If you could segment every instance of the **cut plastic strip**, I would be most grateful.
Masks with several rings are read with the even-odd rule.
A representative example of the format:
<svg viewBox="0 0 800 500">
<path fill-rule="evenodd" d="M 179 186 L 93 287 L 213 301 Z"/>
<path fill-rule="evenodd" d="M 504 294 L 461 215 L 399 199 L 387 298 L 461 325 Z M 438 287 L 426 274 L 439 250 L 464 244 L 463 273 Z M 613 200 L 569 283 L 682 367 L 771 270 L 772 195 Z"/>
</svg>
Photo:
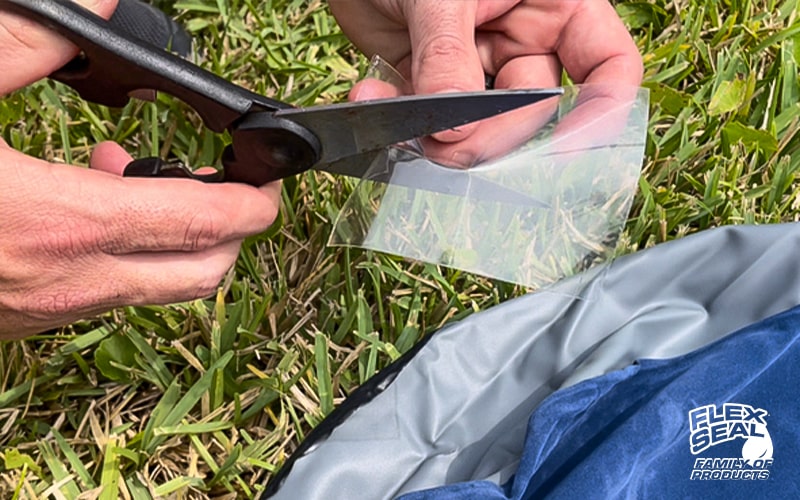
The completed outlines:
<svg viewBox="0 0 800 500">
<path fill-rule="evenodd" d="M 389 148 L 378 157 L 346 203 L 337 220 L 329 243 L 373 250 L 461 270 L 533 288 L 542 288 L 612 259 L 629 214 L 641 170 L 644 155 L 648 117 L 648 90 L 629 86 L 584 85 L 565 88 L 564 95 L 485 121 L 470 139 L 480 139 L 477 164 L 467 169 L 445 166 L 428 157 L 419 143 Z"/>
</svg>

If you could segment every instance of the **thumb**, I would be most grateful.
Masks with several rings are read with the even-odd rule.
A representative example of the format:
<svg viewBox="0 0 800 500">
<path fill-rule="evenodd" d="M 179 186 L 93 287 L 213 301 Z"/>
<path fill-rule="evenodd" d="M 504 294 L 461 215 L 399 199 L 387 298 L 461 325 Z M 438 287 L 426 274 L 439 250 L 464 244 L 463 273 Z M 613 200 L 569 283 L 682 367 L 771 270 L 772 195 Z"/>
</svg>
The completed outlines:
<svg viewBox="0 0 800 500">
<path fill-rule="evenodd" d="M 412 63 L 411 74 L 415 94 L 429 94 L 434 93 L 484 90 L 484 74 L 475 42 L 475 29 L 477 6 L 477 0 L 450 1 L 432 0 L 419 0 L 414 2 L 404 2 L 405 16 L 408 22 L 412 53 Z M 440 133 L 434 136 L 438 141 L 453 142 L 466 138 L 474 127 L 468 126 L 459 129 Z"/>
<path fill-rule="evenodd" d="M 133 159 L 123 148 L 116 143 L 111 141 L 105 141 L 95 146 L 90 159 L 90 168 L 121 176 L 123 173 L 126 165 L 132 161 Z"/>
<path fill-rule="evenodd" d="M 118 144 L 112 141 L 105 141 L 96 145 L 92 152 L 90 160 L 90 168 L 119 176 L 124 176 L 126 166 L 133 160 L 130 154 L 126 151 Z M 194 170 L 194 173 L 201 175 L 210 174 L 217 171 L 212 167 L 202 167 Z"/>
</svg>

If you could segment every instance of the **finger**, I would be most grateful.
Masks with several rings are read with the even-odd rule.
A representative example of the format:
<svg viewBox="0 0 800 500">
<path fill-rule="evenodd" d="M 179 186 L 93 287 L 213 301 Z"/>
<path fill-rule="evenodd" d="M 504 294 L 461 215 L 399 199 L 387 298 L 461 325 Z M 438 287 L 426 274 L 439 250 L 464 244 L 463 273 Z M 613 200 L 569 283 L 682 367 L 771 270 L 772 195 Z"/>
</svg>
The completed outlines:
<svg viewBox="0 0 800 500">
<path fill-rule="evenodd" d="M 3 12 L 0 16 L 0 73 L 3 77 L 0 81 L 0 95 L 4 95 L 44 77 L 61 67 L 74 57 L 78 50 L 75 46 L 53 31 L 44 27 L 39 24 L 24 17 Z M 117 0 L 78 0 L 79 3 L 102 17 L 109 18 L 116 8 Z"/>
<path fill-rule="evenodd" d="M 560 120 L 553 133 L 553 139 L 550 146 L 552 154 L 558 154 L 564 161 L 605 148 L 609 148 L 619 144 L 630 145 L 642 140 L 638 132 L 646 124 L 634 122 L 641 116 L 631 113 L 637 105 L 639 87 L 632 85 L 608 84 L 585 84 L 580 87 L 575 107 Z M 633 127 L 629 126 L 632 116 L 634 120 Z"/>
<path fill-rule="evenodd" d="M 475 28 L 477 4 L 476 0 L 466 0 L 457 2 L 434 0 L 420 0 L 415 2 L 404 2 L 412 49 L 412 60 L 411 69 L 413 89 L 416 94 L 425 94 L 460 91 L 475 91 L 484 89 L 484 74 L 475 44 Z M 434 136 L 439 140 L 448 142 L 462 140 L 470 134 L 475 126 L 465 126 L 458 129 L 439 133 Z"/>
<path fill-rule="evenodd" d="M 259 187 L 259 191 L 269 198 L 271 200 L 275 200 L 275 206 L 274 209 L 276 214 L 277 212 L 279 203 L 281 195 L 282 181 L 278 180 L 264 185 Z M 274 222 L 274 215 L 273 220 Z"/>
<path fill-rule="evenodd" d="M 121 176 L 123 175 L 126 167 L 133 159 L 123 148 L 113 141 L 107 141 L 97 145 L 93 150 L 90 160 L 90 168 Z M 194 170 L 194 174 L 203 175 L 215 174 L 216 169 L 212 167 L 201 167 Z"/>
<path fill-rule="evenodd" d="M 402 95 L 401 90 L 394 85 L 375 78 L 368 78 L 357 83 L 351 90 L 348 97 L 349 101 L 362 101 L 397 97 Z"/>
<path fill-rule="evenodd" d="M 112 257 L 114 261 L 112 270 L 116 283 L 125 283 L 112 293 L 123 294 L 125 300 L 121 302 L 111 294 L 112 307 L 119 304 L 136 305 L 167 304 L 207 297 L 214 294 L 224 276 L 234 264 L 238 256 L 241 243 L 239 239 L 199 252 L 145 252 Z"/>
<path fill-rule="evenodd" d="M 120 145 L 112 141 L 105 141 L 95 146 L 92 151 L 89 164 L 92 169 L 98 170 L 120 176 L 122 176 L 125 168 L 133 159 Z"/>
<path fill-rule="evenodd" d="M 516 57 L 506 62 L 503 66 L 499 68 L 495 78 L 495 88 L 502 89 L 525 89 L 548 88 L 560 86 L 562 66 L 557 56 L 550 54 L 542 55 L 528 55 Z"/>
<path fill-rule="evenodd" d="M 444 165 L 459 168 L 467 168 L 475 166 L 482 162 L 504 156 L 514 151 L 529 140 L 547 123 L 551 120 L 558 103 L 558 97 L 553 97 L 500 116 L 480 122 L 476 131 L 466 140 L 456 144 L 439 142 L 428 139 L 422 141 L 425 156 Z"/>
<path fill-rule="evenodd" d="M 481 162 L 508 154 L 535 135 L 542 126 L 549 121 L 558 103 L 558 98 L 553 98 L 478 122 L 477 128 L 469 138 L 457 143 L 448 143 L 427 139 L 422 142 L 426 156 L 445 165 L 462 168 L 473 166 Z M 495 82 L 497 88 L 546 88 L 556 86 L 560 80 L 560 66 L 554 55 L 518 57 L 507 62 L 499 71 Z"/>
<path fill-rule="evenodd" d="M 106 141 L 99 144 L 93 149 L 90 161 L 90 168 L 119 176 L 123 175 L 125 168 L 133 159 L 120 145 L 112 141 Z M 271 199 L 278 200 L 280 195 L 281 181 L 275 181 L 260 187 L 259 190 Z M 194 172 L 200 175 L 209 174 L 216 170 L 211 167 L 201 167 Z"/>
<path fill-rule="evenodd" d="M 224 276 L 234 263 L 238 255 L 241 242 L 232 241 L 201 252 L 189 253 L 145 253 L 120 256 L 102 256 L 90 262 L 77 260 L 66 275 L 58 276 L 59 269 L 52 269 L 48 276 L 46 286 L 32 287 L 35 291 L 27 296 L 21 308 L 25 313 L 22 336 L 105 312 L 118 306 L 138 306 L 181 302 L 210 296 L 214 293 Z"/>
<path fill-rule="evenodd" d="M 9 165 L 24 165 L 28 171 L 41 169 L 38 178 L 46 183 L 37 185 L 35 196 L 46 195 L 51 214 L 48 224 L 52 229 L 50 237 L 55 241 L 67 242 L 70 247 L 96 250 L 111 254 L 123 254 L 144 251 L 200 251 L 228 241 L 239 240 L 267 229 L 275 219 L 280 201 L 278 182 L 258 188 L 234 183 L 207 184 L 189 179 L 161 178 L 157 179 L 125 178 L 90 169 L 81 169 L 52 164 L 25 156 L 13 150 L 4 150 L 4 162 Z M 82 203 L 75 200 L 75 193 L 81 193 Z"/>
<path fill-rule="evenodd" d="M 187 179 L 169 179 L 111 178 L 120 184 L 108 192 L 116 196 L 105 196 L 109 209 L 105 215 L 108 230 L 106 251 L 116 254 L 131 253 L 141 251 L 161 251 L 170 250 L 191 252 L 209 248 L 222 242 L 240 239 L 266 230 L 273 222 L 278 211 L 279 198 L 275 184 L 260 189 L 235 183 L 207 184 Z"/>
<path fill-rule="evenodd" d="M 641 57 L 636 46 L 624 25 L 609 2 L 604 0 L 581 2 L 565 26 L 560 38 L 562 42 L 558 46 L 557 52 L 569 75 L 578 83 L 611 83 L 639 85 L 642 81 L 643 65 Z M 597 43 L 586 43 L 586 40 L 595 40 Z"/>
<path fill-rule="evenodd" d="M 410 52 L 410 43 L 408 39 L 407 22 L 402 11 L 406 0 L 396 1 L 373 1 L 329 0 L 327 3 L 338 24 L 351 42 L 357 47 L 369 58 L 378 55 L 395 65 L 401 59 L 407 56 Z M 370 29 L 364 29 L 365 24 Z"/>
</svg>

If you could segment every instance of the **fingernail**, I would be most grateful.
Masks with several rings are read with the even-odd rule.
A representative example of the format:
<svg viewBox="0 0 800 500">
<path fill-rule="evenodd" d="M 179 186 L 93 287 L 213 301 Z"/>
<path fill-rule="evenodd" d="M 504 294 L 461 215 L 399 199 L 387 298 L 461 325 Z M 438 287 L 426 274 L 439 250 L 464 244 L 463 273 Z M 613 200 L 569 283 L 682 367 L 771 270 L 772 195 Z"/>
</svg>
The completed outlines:
<svg viewBox="0 0 800 500">
<path fill-rule="evenodd" d="M 433 134 L 433 137 L 440 142 L 450 143 L 454 143 L 462 141 L 469 137 L 477 127 L 477 123 L 468 123 L 439 132 Z"/>
<path fill-rule="evenodd" d="M 472 91 L 462 88 L 445 88 L 447 89 L 443 89 L 437 90 L 436 89 L 435 94 L 459 93 L 462 93 Z"/>
<path fill-rule="evenodd" d="M 97 14 L 107 18 L 113 13 L 117 6 L 117 2 L 110 0 L 77 0 L 78 3 L 87 9 Z"/>
</svg>

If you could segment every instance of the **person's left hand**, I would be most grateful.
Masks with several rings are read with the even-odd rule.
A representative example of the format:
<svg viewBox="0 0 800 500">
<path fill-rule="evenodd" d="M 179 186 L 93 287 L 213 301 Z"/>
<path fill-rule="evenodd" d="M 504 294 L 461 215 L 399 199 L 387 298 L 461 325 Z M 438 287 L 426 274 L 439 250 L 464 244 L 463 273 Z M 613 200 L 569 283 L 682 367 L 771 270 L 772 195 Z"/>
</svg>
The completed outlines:
<svg viewBox="0 0 800 500">
<path fill-rule="evenodd" d="M 636 87 L 642 80 L 642 62 L 636 46 L 608 0 L 366 0 L 357 2 L 350 0 L 330 0 L 331 9 L 345 33 L 366 56 L 379 55 L 397 68 L 412 84 L 414 94 L 422 94 L 455 91 L 477 91 L 485 88 L 485 74 L 494 77 L 494 88 L 502 89 L 555 87 L 561 84 L 562 68 L 575 83 L 610 84 L 621 87 Z M 510 145 L 509 131 L 519 131 L 519 116 L 509 114 L 490 120 L 491 125 L 473 125 L 437 134 L 425 143 L 425 154 L 444 163 L 465 165 L 498 152 L 488 150 Z M 377 80 L 364 80 L 351 90 L 351 101 L 396 96 L 396 90 Z"/>
</svg>

